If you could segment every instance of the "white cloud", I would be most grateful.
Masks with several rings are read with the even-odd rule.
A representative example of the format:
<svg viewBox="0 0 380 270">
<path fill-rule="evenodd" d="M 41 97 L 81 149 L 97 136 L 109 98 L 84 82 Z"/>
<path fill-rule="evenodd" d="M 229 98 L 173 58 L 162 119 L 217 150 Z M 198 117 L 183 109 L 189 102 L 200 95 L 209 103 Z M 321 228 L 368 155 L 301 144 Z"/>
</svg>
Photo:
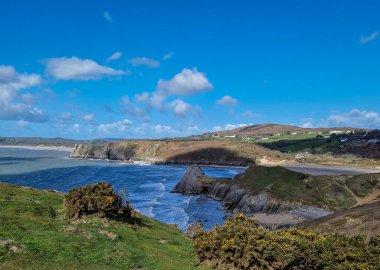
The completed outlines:
<svg viewBox="0 0 380 270">
<path fill-rule="evenodd" d="M 173 110 L 175 115 L 181 117 L 186 117 L 188 113 L 192 111 L 193 109 L 193 107 L 189 104 L 180 99 L 175 99 L 177 100 L 172 101 L 170 105 Z"/>
<path fill-rule="evenodd" d="M 226 124 L 224 127 L 220 126 L 215 126 L 210 130 L 214 132 L 215 131 L 228 130 L 232 130 L 237 128 L 244 127 L 252 124 Z"/>
<path fill-rule="evenodd" d="M 20 119 L 17 123 L 19 127 L 24 128 L 29 128 L 30 124 L 28 121 L 21 120 Z"/>
<path fill-rule="evenodd" d="M 134 100 L 137 102 L 144 103 L 148 102 L 149 100 L 149 94 L 148 92 L 144 92 L 140 94 L 135 94 Z"/>
<path fill-rule="evenodd" d="M 111 61 L 119 59 L 122 55 L 123 54 L 119 51 L 114 53 L 105 60 L 110 61 Z"/>
<path fill-rule="evenodd" d="M 176 110 L 175 111 L 176 115 L 183 115 L 183 109 L 187 110 L 192 105 L 187 104 L 187 106 L 177 101 L 171 104 L 166 102 L 168 97 L 175 96 L 183 96 L 195 94 L 207 91 L 212 89 L 213 85 L 209 81 L 204 73 L 198 72 L 196 68 L 190 69 L 184 68 L 180 73 L 176 74 L 173 78 L 169 80 L 159 79 L 156 90 L 152 93 L 144 92 L 138 95 L 135 95 L 135 101 L 144 104 L 149 107 L 162 111 L 164 111 L 165 107 L 170 107 Z M 194 113 L 195 115 L 199 113 L 199 109 L 193 106 L 191 107 L 195 109 Z"/>
<path fill-rule="evenodd" d="M 361 35 L 360 39 L 360 43 L 363 44 L 365 44 L 374 40 L 378 37 L 379 33 L 378 31 L 375 31 L 373 32 L 367 36 Z"/>
<path fill-rule="evenodd" d="M 168 52 L 170 53 L 165 54 L 162 59 L 164 61 L 168 60 L 172 58 L 174 54 L 173 52 Z"/>
<path fill-rule="evenodd" d="M 160 62 L 156 60 L 144 57 L 138 57 L 136 58 L 130 59 L 129 61 L 132 65 L 137 67 L 138 66 L 146 66 L 152 68 L 156 68 L 160 67 Z"/>
<path fill-rule="evenodd" d="M 74 132 L 79 133 L 80 131 L 80 125 L 76 123 L 75 124 L 74 123 L 72 127 Z"/>
<path fill-rule="evenodd" d="M 150 96 L 149 101 L 149 105 L 154 108 L 161 111 L 164 109 L 166 98 L 166 96 L 161 94 L 157 92 L 155 92 Z"/>
<path fill-rule="evenodd" d="M 58 118 L 62 120 L 67 121 L 71 120 L 72 116 L 73 115 L 69 112 L 65 112 L 60 114 L 59 113 Z"/>
<path fill-rule="evenodd" d="M 334 127 L 349 127 L 370 128 L 380 128 L 380 117 L 379 113 L 375 112 L 368 111 L 356 109 L 354 109 L 347 113 L 335 113 L 331 115 L 324 121 L 327 126 Z"/>
<path fill-rule="evenodd" d="M 312 122 L 310 120 L 309 122 L 305 122 L 300 126 L 303 128 L 313 128 L 314 127 Z"/>
<path fill-rule="evenodd" d="M 167 125 L 157 124 L 152 126 L 151 127 L 151 128 L 154 132 L 159 133 L 165 133 L 172 132 L 174 131 L 172 127 L 173 126 Z"/>
<path fill-rule="evenodd" d="M 166 80 L 160 79 L 157 86 L 157 92 L 167 95 L 183 96 L 190 95 L 207 91 L 213 89 L 213 85 L 209 81 L 204 73 L 198 72 L 197 68 L 190 69 L 185 68 L 181 72 L 177 74 L 170 80 Z"/>
<path fill-rule="evenodd" d="M 106 75 L 110 76 L 119 75 L 124 75 L 129 73 L 122 70 L 118 70 L 105 66 L 100 65 L 94 61 L 89 59 L 82 59 L 75 57 L 68 58 L 66 57 L 62 57 L 60 58 L 51 58 L 46 61 L 46 70 L 47 74 L 57 79 L 62 80 L 97 80 L 101 78 Z"/>
<path fill-rule="evenodd" d="M 123 133 L 129 130 L 132 123 L 132 122 L 127 119 L 125 119 L 123 120 L 111 123 L 104 124 L 100 124 L 97 129 L 100 133 L 110 134 L 119 133 L 117 134 Z"/>
<path fill-rule="evenodd" d="M 42 80 L 40 76 L 36 74 L 17 73 L 13 66 L 0 66 L 0 120 L 22 120 L 30 122 L 46 122 L 49 116 L 42 110 L 27 103 L 32 103 L 31 94 L 20 94 L 19 91 L 25 89 L 37 86 L 41 84 Z"/>
<path fill-rule="evenodd" d="M 87 122 L 93 122 L 95 117 L 94 118 L 94 114 L 90 113 L 89 114 L 85 114 L 83 117 L 83 119 Z"/>
<path fill-rule="evenodd" d="M 113 23 L 115 22 L 114 20 L 108 11 L 105 11 L 103 14 L 104 19 L 106 19 L 109 23 Z"/>
<path fill-rule="evenodd" d="M 237 105 L 238 102 L 237 99 L 230 97 L 232 96 L 226 95 L 220 99 L 216 102 L 219 105 L 229 105 L 233 106 Z"/>
</svg>

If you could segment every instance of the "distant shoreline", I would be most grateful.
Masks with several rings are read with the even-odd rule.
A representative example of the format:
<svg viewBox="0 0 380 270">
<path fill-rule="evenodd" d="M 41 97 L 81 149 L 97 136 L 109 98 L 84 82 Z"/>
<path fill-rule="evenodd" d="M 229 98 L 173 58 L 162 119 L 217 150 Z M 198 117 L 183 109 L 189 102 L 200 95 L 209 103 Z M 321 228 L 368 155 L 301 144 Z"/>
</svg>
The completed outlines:
<svg viewBox="0 0 380 270">
<path fill-rule="evenodd" d="M 49 150 L 62 151 L 71 152 L 73 148 L 74 147 L 62 146 L 46 146 L 40 145 L 36 146 L 20 145 L 0 145 L 0 148 L 18 148 L 22 149 L 39 150 Z"/>
</svg>

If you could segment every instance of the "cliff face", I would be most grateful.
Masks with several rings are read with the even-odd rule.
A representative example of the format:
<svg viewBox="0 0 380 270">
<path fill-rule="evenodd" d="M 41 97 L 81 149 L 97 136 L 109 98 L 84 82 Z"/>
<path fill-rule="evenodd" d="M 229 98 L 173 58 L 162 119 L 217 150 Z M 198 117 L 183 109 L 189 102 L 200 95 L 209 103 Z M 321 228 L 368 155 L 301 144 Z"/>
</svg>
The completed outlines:
<svg viewBox="0 0 380 270">
<path fill-rule="evenodd" d="M 237 175 L 232 179 L 217 179 L 204 176 L 199 167 L 191 167 L 173 192 L 198 194 L 202 193 L 216 200 L 220 201 L 224 209 L 231 210 L 235 213 L 244 213 L 251 216 L 264 225 L 275 224 L 279 226 L 286 226 L 295 225 L 306 220 L 313 220 L 330 214 L 334 211 L 338 211 L 350 208 L 362 201 L 375 198 L 380 194 L 380 174 L 367 174 L 355 176 L 312 176 L 291 171 L 281 167 L 266 167 L 254 165 L 247 169 L 244 173 Z"/>
<path fill-rule="evenodd" d="M 190 166 L 181 180 L 176 186 L 173 192 L 185 194 L 204 194 L 216 200 L 220 201 L 224 209 L 231 210 L 235 213 L 244 213 L 249 216 L 259 213 L 263 213 L 269 215 L 276 215 L 289 214 L 300 222 L 306 219 L 314 219 L 332 213 L 329 211 L 321 208 L 304 205 L 296 202 L 292 203 L 278 201 L 272 197 L 265 191 L 255 194 L 232 179 L 216 179 L 205 176 L 201 168 L 197 165 Z M 287 226 L 290 225 L 286 223 L 281 225 Z"/>
<path fill-rule="evenodd" d="M 75 146 L 71 154 L 71 158 L 89 158 L 98 159 L 125 160 L 129 159 L 148 162 L 154 164 L 188 164 L 211 165 L 248 166 L 255 163 L 255 160 L 264 157 L 271 160 L 279 160 L 283 158 L 282 154 L 278 152 L 270 150 L 254 144 L 234 142 L 208 141 L 121 141 L 106 144 L 101 146 L 97 145 L 86 145 L 80 144 Z"/>
<path fill-rule="evenodd" d="M 271 198 L 269 194 L 265 192 L 262 192 L 256 195 L 250 193 L 250 191 L 236 184 L 229 184 L 219 183 L 217 179 L 206 194 L 213 199 L 220 200 L 224 209 L 231 210 L 235 213 L 243 213 L 249 216 L 254 214 L 263 213 L 269 215 L 276 215 L 289 214 L 301 222 L 302 220 L 315 219 L 332 213 L 331 211 L 318 207 L 307 205 L 297 202 L 281 202 Z M 288 224 L 282 224 L 285 226 Z"/>
</svg>

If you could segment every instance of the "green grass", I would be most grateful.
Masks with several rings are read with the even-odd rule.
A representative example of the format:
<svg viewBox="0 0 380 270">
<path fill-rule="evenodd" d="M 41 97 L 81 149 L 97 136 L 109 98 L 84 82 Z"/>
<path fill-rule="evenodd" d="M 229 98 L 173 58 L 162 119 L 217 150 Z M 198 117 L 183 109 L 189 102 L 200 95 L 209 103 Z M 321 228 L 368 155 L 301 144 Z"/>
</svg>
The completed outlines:
<svg viewBox="0 0 380 270">
<path fill-rule="evenodd" d="M 251 194 L 258 194 L 265 191 L 272 198 L 278 201 L 285 202 L 299 202 L 308 205 L 312 205 L 332 209 L 346 209 L 355 205 L 356 201 L 346 186 L 345 183 L 346 176 L 310 176 L 289 170 L 279 166 L 272 167 L 258 166 L 252 166 L 244 173 L 236 176 L 233 181 L 245 188 L 249 190 Z"/>
<path fill-rule="evenodd" d="M 0 240 L 10 240 L 15 241 L 4 245 L 0 245 L 0 269 L 205 269 L 204 265 L 196 265 L 194 249 L 190 240 L 184 237 L 179 230 L 144 216 L 139 216 L 142 225 L 131 225 L 112 220 L 90 217 L 75 221 L 66 220 L 63 205 L 64 196 L 60 194 L 23 188 L 0 183 Z M 117 239 L 113 240 L 97 231 L 102 230 L 113 233 Z M 11 246 L 18 247 L 17 251 L 10 251 Z"/>
<path fill-rule="evenodd" d="M 351 178 L 347 180 L 347 185 L 353 192 L 356 196 L 363 197 L 375 189 L 380 189 L 380 173 L 376 174 L 368 174 L 358 175 Z"/>
</svg>

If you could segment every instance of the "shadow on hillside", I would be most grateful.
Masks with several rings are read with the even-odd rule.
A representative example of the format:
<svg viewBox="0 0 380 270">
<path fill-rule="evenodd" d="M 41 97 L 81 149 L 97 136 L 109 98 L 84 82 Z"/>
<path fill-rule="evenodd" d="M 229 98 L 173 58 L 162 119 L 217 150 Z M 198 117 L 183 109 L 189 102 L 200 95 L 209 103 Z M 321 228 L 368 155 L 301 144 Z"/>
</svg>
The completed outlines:
<svg viewBox="0 0 380 270">
<path fill-rule="evenodd" d="M 241 156 L 236 152 L 220 147 L 216 148 L 212 147 L 213 148 L 204 148 L 185 153 L 180 154 L 171 156 L 167 159 L 166 163 L 177 164 L 189 164 L 212 165 L 226 165 L 243 166 L 247 166 L 255 163 L 255 159 L 247 157 Z"/>
<path fill-rule="evenodd" d="M 281 152 L 286 153 L 290 152 L 292 153 L 309 151 L 313 154 L 322 154 L 331 153 L 336 156 L 349 154 L 364 159 L 369 158 L 379 160 L 380 158 L 380 144 L 369 143 L 363 142 L 365 143 L 351 144 L 339 143 L 338 140 L 328 143 L 328 139 L 320 138 L 316 138 L 314 139 L 283 140 L 267 143 L 258 143 L 258 145 L 268 148 L 272 150 L 277 150 Z"/>
<path fill-rule="evenodd" d="M 139 227 L 144 227 L 151 228 L 153 227 L 149 225 L 143 221 L 141 217 L 137 216 L 137 214 L 136 213 L 132 213 L 132 215 L 125 215 L 121 209 L 118 213 L 107 213 L 106 216 L 109 219 L 117 221 L 123 223 L 127 223 L 127 224 Z"/>
</svg>

